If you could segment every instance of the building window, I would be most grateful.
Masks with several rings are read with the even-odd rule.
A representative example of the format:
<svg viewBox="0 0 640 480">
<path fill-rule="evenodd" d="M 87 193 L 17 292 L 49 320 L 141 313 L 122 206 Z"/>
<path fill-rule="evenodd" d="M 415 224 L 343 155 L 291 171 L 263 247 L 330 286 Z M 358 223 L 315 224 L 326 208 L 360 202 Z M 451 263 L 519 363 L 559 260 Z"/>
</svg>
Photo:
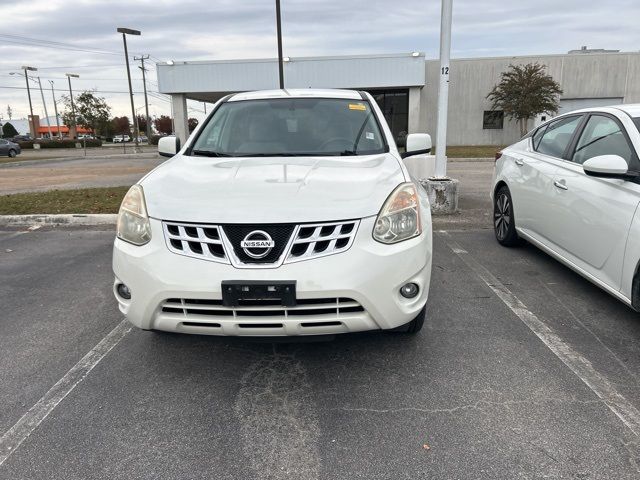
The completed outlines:
<svg viewBox="0 0 640 480">
<path fill-rule="evenodd" d="M 483 116 L 483 129 L 503 129 L 504 117 L 504 111 L 484 111 Z"/>
<path fill-rule="evenodd" d="M 405 143 L 408 130 L 408 89 L 388 90 L 379 90 L 369 89 L 368 91 L 373 97 L 382 111 L 384 116 L 395 139 L 398 146 L 403 147 Z"/>
</svg>

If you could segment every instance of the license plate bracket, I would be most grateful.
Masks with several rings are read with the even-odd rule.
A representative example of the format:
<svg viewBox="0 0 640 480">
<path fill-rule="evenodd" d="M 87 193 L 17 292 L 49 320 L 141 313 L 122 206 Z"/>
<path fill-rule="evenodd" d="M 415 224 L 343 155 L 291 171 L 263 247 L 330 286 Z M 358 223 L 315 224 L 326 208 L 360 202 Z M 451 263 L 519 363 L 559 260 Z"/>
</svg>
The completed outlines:
<svg viewBox="0 0 640 480">
<path fill-rule="evenodd" d="M 222 281 L 222 297 L 223 305 L 229 307 L 235 307 L 240 306 L 241 301 L 279 300 L 281 305 L 285 307 L 292 307 L 296 306 L 296 281 L 275 281 L 247 280 L 245 281 Z"/>
</svg>

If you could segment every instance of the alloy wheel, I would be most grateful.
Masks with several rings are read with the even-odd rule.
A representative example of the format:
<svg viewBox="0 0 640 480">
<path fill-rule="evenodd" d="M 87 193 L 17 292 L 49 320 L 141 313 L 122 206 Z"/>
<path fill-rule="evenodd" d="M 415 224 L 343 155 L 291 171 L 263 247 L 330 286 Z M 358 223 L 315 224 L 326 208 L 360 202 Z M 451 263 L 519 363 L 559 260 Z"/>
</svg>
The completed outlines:
<svg viewBox="0 0 640 480">
<path fill-rule="evenodd" d="M 494 211 L 494 225 L 497 235 L 500 240 L 504 240 L 508 233 L 511 222 L 511 210 L 509 197 L 504 193 L 499 195 L 495 202 Z"/>
</svg>

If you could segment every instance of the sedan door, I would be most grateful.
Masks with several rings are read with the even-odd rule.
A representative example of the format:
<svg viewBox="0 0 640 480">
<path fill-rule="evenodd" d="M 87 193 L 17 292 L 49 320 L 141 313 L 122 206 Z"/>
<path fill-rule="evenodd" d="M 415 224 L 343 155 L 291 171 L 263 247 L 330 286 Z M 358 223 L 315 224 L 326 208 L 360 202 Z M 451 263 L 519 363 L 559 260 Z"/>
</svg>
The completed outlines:
<svg viewBox="0 0 640 480">
<path fill-rule="evenodd" d="M 567 260 L 616 291 L 620 290 L 626 242 L 633 217 L 640 200 L 640 185 L 627 180 L 587 176 L 581 165 L 588 159 L 602 155 L 618 155 L 626 160 L 631 170 L 640 170 L 638 156 L 621 121 L 614 115 L 603 113 L 592 113 L 588 118 L 577 140 L 569 161 L 560 166 L 554 178 L 554 191 L 552 197 L 558 208 L 554 215 L 559 221 L 555 224 L 552 239 L 556 251 Z"/>
<path fill-rule="evenodd" d="M 545 244 L 557 221 L 554 217 L 555 207 L 553 203 L 553 181 L 558 167 L 564 162 L 563 158 L 567 151 L 575 132 L 583 119 L 583 115 L 570 115 L 553 121 L 539 128 L 532 136 L 527 148 L 519 152 L 509 153 L 513 158 L 513 166 L 509 167 L 511 171 L 509 181 L 509 187 L 511 191 L 513 200 L 515 221 L 519 230 Z"/>
<path fill-rule="evenodd" d="M 5 140 L 0 139 L 0 155 L 4 156 L 8 155 L 9 145 L 7 141 Z"/>
</svg>

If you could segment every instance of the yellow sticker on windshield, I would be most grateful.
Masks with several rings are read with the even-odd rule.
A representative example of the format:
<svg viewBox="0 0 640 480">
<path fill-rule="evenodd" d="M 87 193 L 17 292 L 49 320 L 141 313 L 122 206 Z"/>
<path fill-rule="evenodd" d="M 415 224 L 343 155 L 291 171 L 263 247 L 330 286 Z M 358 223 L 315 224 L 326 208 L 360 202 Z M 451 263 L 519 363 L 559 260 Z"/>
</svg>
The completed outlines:
<svg viewBox="0 0 640 480">
<path fill-rule="evenodd" d="M 366 111 L 366 105 L 362 104 L 349 104 L 349 109 L 352 110 Z"/>
</svg>

